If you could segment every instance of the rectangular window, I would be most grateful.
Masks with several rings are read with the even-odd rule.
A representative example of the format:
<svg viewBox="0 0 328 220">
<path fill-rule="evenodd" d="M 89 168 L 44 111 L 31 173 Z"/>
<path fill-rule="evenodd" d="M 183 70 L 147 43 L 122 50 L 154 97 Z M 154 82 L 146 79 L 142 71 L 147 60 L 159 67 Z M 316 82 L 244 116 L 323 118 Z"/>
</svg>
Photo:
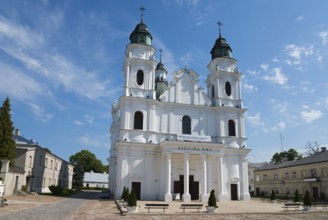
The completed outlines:
<svg viewBox="0 0 328 220">
<path fill-rule="evenodd" d="M 287 173 L 289 172 L 285 173 L 285 180 L 288 180 L 289 178 L 289 173 Z"/>
<path fill-rule="evenodd" d="M 263 181 L 267 181 L 268 179 L 267 175 L 265 174 L 264 173 L 263 180 Z"/>
<path fill-rule="evenodd" d="M 46 180 L 45 176 L 43 179 L 42 187 L 45 188 Z"/>
<path fill-rule="evenodd" d="M 51 164 L 50 169 L 53 169 L 53 160 L 51 160 Z"/>
<path fill-rule="evenodd" d="M 296 171 L 295 170 L 292 174 L 292 179 L 296 179 L 297 177 Z"/>
<path fill-rule="evenodd" d="M 316 169 L 311 169 L 311 176 L 312 178 L 316 177 Z"/>
<path fill-rule="evenodd" d="M 274 174 L 274 180 L 279 180 L 278 175 L 279 174 Z"/>
<path fill-rule="evenodd" d="M 49 181 L 48 186 L 51 186 L 51 178 L 49 178 Z"/>
<path fill-rule="evenodd" d="M 45 166 L 47 169 L 48 165 L 48 158 L 46 158 L 45 161 Z"/>
<path fill-rule="evenodd" d="M 32 156 L 29 156 L 29 167 L 32 167 Z"/>
<path fill-rule="evenodd" d="M 290 194 L 290 188 L 287 187 L 286 190 L 286 194 Z"/>
<path fill-rule="evenodd" d="M 279 194 L 279 188 L 276 188 L 275 191 L 276 194 Z"/>
<path fill-rule="evenodd" d="M 259 180 L 259 175 L 256 175 L 256 182 L 260 181 Z"/>
<path fill-rule="evenodd" d="M 55 165 L 55 170 L 57 171 L 58 166 L 58 162 L 56 162 Z"/>
</svg>

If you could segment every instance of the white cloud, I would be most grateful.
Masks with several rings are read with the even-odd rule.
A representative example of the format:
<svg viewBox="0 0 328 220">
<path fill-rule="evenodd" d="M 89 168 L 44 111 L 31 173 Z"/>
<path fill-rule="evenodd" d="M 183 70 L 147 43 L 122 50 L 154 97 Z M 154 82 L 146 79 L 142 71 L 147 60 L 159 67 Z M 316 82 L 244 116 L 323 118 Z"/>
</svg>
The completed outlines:
<svg viewBox="0 0 328 220">
<path fill-rule="evenodd" d="M 256 113 L 254 116 L 248 115 L 247 117 L 247 121 L 251 124 L 256 127 L 261 126 L 265 125 L 264 124 L 261 118 L 261 117 L 260 113 Z"/>
<path fill-rule="evenodd" d="M 198 5 L 199 0 L 175 0 L 176 3 L 181 6 L 185 4 L 191 5 L 195 7 L 196 6 Z"/>
<path fill-rule="evenodd" d="M 294 44 L 290 44 L 286 46 L 284 50 L 287 54 L 292 60 L 286 59 L 286 63 L 289 65 L 299 65 L 303 63 L 304 63 L 304 58 L 314 54 L 314 46 L 312 45 L 307 47 L 301 46 L 301 47 Z"/>
<path fill-rule="evenodd" d="M 84 117 L 86 121 L 90 124 L 93 124 L 94 120 L 94 117 L 88 114 L 85 114 Z"/>
<path fill-rule="evenodd" d="M 322 44 L 325 45 L 328 43 L 328 31 L 323 31 L 325 32 L 320 32 L 318 35 L 321 39 L 322 40 Z"/>
<path fill-rule="evenodd" d="M 83 122 L 79 121 L 80 120 L 76 120 L 75 119 L 74 124 L 78 126 L 83 125 Z"/>
<path fill-rule="evenodd" d="M 40 106 L 34 103 L 30 102 L 28 104 L 31 108 L 32 112 L 36 115 L 36 118 L 40 121 L 45 123 L 46 122 L 47 122 L 53 118 L 54 114 L 52 113 L 50 113 L 46 112 L 46 110 Z"/>
<path fill-rule="evenodd" d="M 274 127 L 268 128 L 263 128 L 263 130 L 265 133 L 270 132 L 280 131 L 285 129 L 286 127 L 286 123 L 284 121 L 280 121 L 280 122 L 273 126 Z"/>
<path fill-rule="evenodd" d="M 269 66 L 268 64 L 261 64 L 260 67 L 265 71 L 267 71 Z"/>
<path fill-rule="evenodd" d="M 97 79 L 97 74 L 86 70 L 82 67 L 77 66 L 67 58 L 59 54 L 52 54 L 48 52 L 46 45 L 38 48 L 36 45 L 43 43 L 43 39 L 39 34 L 28 29 L 10 22 L 0 17 L 0 38 L 1 36 L 10 43 L 6 44 L 1 44 L 0 48 L 10 56 L 21 62 L 29 69 L 39 74 L 44 77 L 53 84 L 64 87 L 66 91 L 71 91 L 79 95 L 92 99 L 97 99 L 100 97 L 108 97 L 122 89 L 121 88 L 110 86 L 110 82 L 107 80 Z M 32 46 L 34 50 L 30 50 Z"/>
<path fill-rule="evenodd" d="M 86 135 L 81 136 L 79 140 L 83 145 L 87 145 L 89 147 L 108 148 L 108 144 L 109 144 L 107 139 L 107 135 L 94 135 L 84 134 Z"/>
<path fill-rule="evenodd" d="M 2 44 L 6 43 L 5 42 L 10 44 L 14 42 L 19 46 L 27 48 L 35 48 L 39 47 L 43 44 L 44 40 L 42 35 L 32 30 L 31 30 L 26 26 L 23 27 L 15 24 L 11 22 L 5 18 L 1 16 L 0 17 L 0 35 L 2 38 Z"/>
<path fill-rule="evenodd" d="M 244 85 L 243 86 L 245 90 L 252 91 L 257 91 L 258 89 L 256 86 L 249 84 L 246 82 L 242 84 Z"/>
<path fill-rule="evenodd" d="M 303 20 L 305 18 L 302 16 L 300 16 L 296 18 L 296 19 L 294 20 L 298 22 Z"/>
<path fill-rule="evenodd" d="M 8 65 L 0 61 L 0 70 L 1 68 L 0 75 L 0 94 L 6 94 L 18 100 L 25 101 L 25 102 L 30 101 L 35 101 L 38 97 L 43 96 L 49 96 L 50 92 L 44 87 L 45 85 L 40 83 L 34 79 L 23 73 L 18 69 L 14 67 Z"/>
<path fill-rule="evenodd" d="M 271 75 L 265 75 L 264 74 L 263 79 L 271 82 L 277 84 L 281 85 L 285 85 L 286 84 L 288 79 L 283 73 L 281 69 L 282 68 L 275 68 L 271 71 Z"/>
<path fill-rule="evenodd" d="M 301 118 L 307 123 L 309 123 L 317 119 L 318 119 L 323 116 L 323 114 L 320 110 L 310 109 L 307 107 L 302 106 L 307 110 L 301 111 L 300 115 L 301 113 Z"/>
</svg>

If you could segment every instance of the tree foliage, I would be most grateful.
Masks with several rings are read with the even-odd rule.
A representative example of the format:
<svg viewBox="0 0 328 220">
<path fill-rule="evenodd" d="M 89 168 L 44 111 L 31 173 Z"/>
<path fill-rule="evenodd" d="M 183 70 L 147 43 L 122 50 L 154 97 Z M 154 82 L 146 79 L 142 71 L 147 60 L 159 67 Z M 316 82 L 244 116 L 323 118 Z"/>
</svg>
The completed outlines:
<svg viewBox="0 0 328 220">
<path fill-rule="evenodd" d="M 137 206 L 137 198 L 134 188 L 133 189 L 132 187 L 131 192 L 128 196 L 128 205 L 131 206 Z"/>
<path fill-rule="evenodd" d="M 298 160 L 303 158 L 303 155 L 299 153 L 294 149 L 289 149 L 288 151 L 278 152 L 277 152 L 272 156 L 271 163 L 279 163 L 287 161 L 291 161 Z"/>
<path fill-rule="evenodd" d="M 300 202 L 300 196 L 298 191 L 296 188 L 294 196 L 294 200 L 292 201 L 296 202 Z"/>
<path fill-rule="evenodd" d="M 11 119 L 11 115 L 10 110 L 11 112 L 10 101 L 8 97 L 7 97 L 3 103 L 3 104 L 0 109 L 0 161 L 3 159 L 9 159 L 12 166 L 14 164 L 15 152 L 15 142 L 12 138 L 13 133 L 14 129 L 13 123 Z"/>
<path fill-rule="evenodd" d="M 276 199 L 275 191 L 273 189 L 271 193 L 270 200 L 272 201 Z"/>
<path fill-rule="evenodd" d="M 92 171 L 97 173 L 102 172 L 104 172 L 104 167 L 101 161 L 97 159 L 95 155 L 89 151 L 87 150 L 81 150 L 81 151 L 71 156 L 70 155 L 69 162 L 73 164 L 74 168 L 73 180 L 73 184 L 79 186 L 83 185 L 84 172 L 90 172 Z"/>
<path fill-rule="evenodd" d="M 312 202 L 310 194 L 308 190 L 306 190 L 306 191 L 303 202 L 304 206 L 312 206 Z"/>
<path fill-rule="evenodd" d="M 309 156 L 320 152 L 320 147 L 318 146 L 320 146 L 317 141 L 312 142 L 310 141 L 305 145 L 305 149 L 308 151 L 306 151 L 306 155 L 310 155 Z"/>
<path fill-rule="evenodd" d="M 217 204 L 215 194 L 215 190 L 213 190 L 215 189 L 211 190 L 209 199 L 208 200 L 208 206 L 215 207 L 217 208 Z"/>
</svg>

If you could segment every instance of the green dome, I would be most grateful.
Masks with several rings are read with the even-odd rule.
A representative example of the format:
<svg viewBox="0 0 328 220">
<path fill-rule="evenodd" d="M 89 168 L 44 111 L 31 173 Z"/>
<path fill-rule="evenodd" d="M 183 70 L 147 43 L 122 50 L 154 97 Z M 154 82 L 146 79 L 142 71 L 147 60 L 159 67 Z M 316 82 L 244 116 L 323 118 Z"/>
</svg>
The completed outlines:
<svg viewBox="0 0 328 220">
<path fill-rule="evenodd" d="M 160 96 L 161 95 L 169 88 L 168 86 L 168 82 L 165 80 L 160 81 L 162 80 L 158 81 L 155 84 L 156 95 L 156 99 L 158 100 Z"/>
<path fill-rule="evenodd" d="M 130 42 L 133 43 L 142 44 L 151 45 L 152 37 L 152 36 L 149 32 L 147 28 L 147 25 L 142 22 L 144 21 L 141 21 L 135 28 L 130 35 Z"/>
<path fill-rule="evenodd" d="M 221 34 L 217 40 L 216 40 L 215 44 L 211 50 L 212 60 L 218 57 L 226 57 L 231 58 L 232 50 L 228 43 L 227 43 L 225 38 L 221 37 Z"/>
</svg>

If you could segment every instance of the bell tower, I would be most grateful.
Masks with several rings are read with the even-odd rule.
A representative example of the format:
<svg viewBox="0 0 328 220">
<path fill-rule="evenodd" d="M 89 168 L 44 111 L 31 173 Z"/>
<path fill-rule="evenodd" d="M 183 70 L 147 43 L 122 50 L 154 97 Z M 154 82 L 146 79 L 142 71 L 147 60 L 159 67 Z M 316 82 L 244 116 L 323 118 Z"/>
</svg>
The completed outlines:
<svg viewBox="0 0 328 220">
<path fill-rule="evenodd" d="M 242 75 L 238 70 L 237 66 L 237 62 L 232 56 L 232 50 L 230 46 L 227 42 L 225 38 L 221 34 L 221 29 L 222 23 L 218 21 L 219 29 L 219 37 L 216 41 L 211 51 L 211 57 L 212 59 L 208 66 L 209 73 L 206 81 L 208 93 L 207 93 L 209 97 L 212 102 L 213 106 L 227 106 L 241 108 L 242 106 L 242 102 L 240 90 L 240 79 Z"/>
<path fill-rule="evenodd" d="M 130 35 L 130 43 L 126 48 L 124 64 L 123 68 L 124 80 L 124 95 L 127 96 L 155 99 L 156 98 L 155 85 L 155 76 L 156 62 L 154 57 L 155 51 L 154 47 L 152 47 L 152 36 L 148 30 L 146 25 L 143 20 L 143 13 L 145 9 L 144 7 L 141 7 L 141 22 L 137 24 L 135 28 Z"/>
</svg>

